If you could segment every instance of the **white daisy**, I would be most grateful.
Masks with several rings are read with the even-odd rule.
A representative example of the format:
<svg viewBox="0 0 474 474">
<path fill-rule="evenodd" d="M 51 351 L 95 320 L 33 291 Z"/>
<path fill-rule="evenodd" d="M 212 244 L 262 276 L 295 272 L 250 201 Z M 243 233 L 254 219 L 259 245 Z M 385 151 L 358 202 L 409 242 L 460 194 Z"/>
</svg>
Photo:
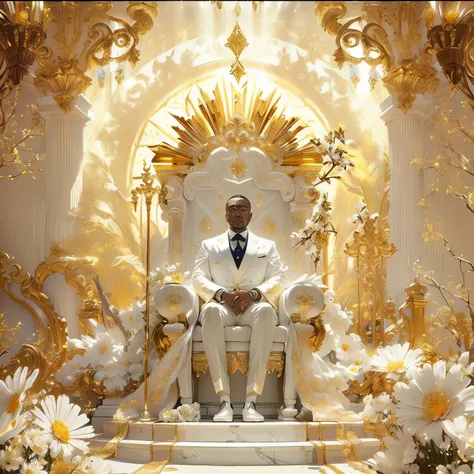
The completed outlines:
<svg viewBox="0 0 474 474">
<path fill-rule="evenodd" d="M 423 353 L 421 349 L 411 350 L 409 348 L 410 344 L 408 342 L 403 345 L 398 344 L 378 348 L 377 353 L 372 357 L 370 370 L 387 373 L 387 378 L 398 381 L 404 373 L 409 378 L 411 378 L 415 370 L 422 362 L 422 357 Z"/>
<path fill-rule="evenodd" d="M 352 313 L 342 310 L 341 305 L 334 302 L 334 292 L 327 291 L 324 296 L 325 298 L 326 308 L 323 314 L 323 322 L 326 324 L 330 324 L 332 329 L 338 334 L 346 334 L 350 327 L 352 323 Z"/>
<path fill-rule="evenodd" d="M 45 471 L 44 466 L 45 465 L 38 460 L 34 460 L 28 463 L 23 463 L 21 467 L 21 473 L 24 474 L 48 474 L 46 469 Z"/>
<path fill-rule="evenodd" d="M 16 436 L 24 430 L 28 424 L 28 420 L 26 419 L 26 415 L 20 415 L 18 410 L 14 416 L 8 413 L 3 413 L 0 418 L 0 445 L 3 445 L 6 441 L 10 440 Z"/>
<path fill-rule="evenodd" d="M 106 330 L 102 325 L 99 324 L 95 339 L 89 336 L 84 336 L 84 341 L 87 347 L 86 355 L 84 356 L 90 366 L 94 368 L 98 365 L 105 365 L 110 361 L 116 352 L 123 351 L 125 343 L 126 342 L 122 332 L 117 328 L 110 329 Z"/>
<path fill-rule="evenodd" d="M 442 425 L 445 432 L 456 444 L 460 457 L 465 458 L 470 461 L 474 461 L 474 422 L 468 423 L 468 422 L 465 416 L 459 416 L 451 421 L 449 420 L 443 421 Z"/>
<path fill-rule="evenodd" d="M 451 420 L 461 415 L 474 413 L 474 386 L 468 387 L 470 379 L 464 376 L 459 365 L 455 365 L 446 373 L 446 361 L 438 361 L 434 365 L 424 364 L 423 368 L 417 370 L 413 380 L 410 381 L 409 385 L 399 382 L 394 386 L 394 397 L 399 400 L 396 409 L 399 422 L 412 434 L 417 434 L 423 439 L 432 439 L 439 445 L 442 441 L 442 421 Z"/>
<path fill-rule="evenodd" d="M 15 448 L 8 446 L 6 448 L 0 451 L 0 469 L 7 471 L 17 471 L 20 467 L 23 461 L 22 454 L 23 453 L 22 449 L 17 447 Z"/>
<path fill-rule="evenodd" d="M 386 422 L 392 415 L 394 409 L 394 405 L 390 396 L 384 392 L 375 398 L 371 395 L 367 395 L 363 400 L 365 406 L 362 415 L 363 418 L 371 423 Z"/>
<path fill-rule="evenodd" d="M 360 336 L 353 334 L 346 335 L 342 335 L 339 340 L 338 344 L 336 347 L 336 357 L 340 360 L 351 360 L 360 359 L 362 355 L 363 346 L 362 345 Z"/>
<path fill-rule="evenodd" d="M 69 459 L 75 452 L 88 452 L 88 443 L 79 438 L 90 438 L 94 436 L 94 430 L 92 426 L 85 426 L 90 422 L 85 414 L 79 415 L 81 408 L 77 405 L 70 403 L 69 397 L 65 395 L 60 395 L 56 400 L 54 396 L 48 395 L 41 403 L 42 411 L 37 407 L 33 411 L 37 418 L 35 422 L 38 426 L 44 430 L 44 434 L 47 435 L 50 446 L 51 457 L 55 458 L 62 454 L 65 459 Z"/>
<path fill-rule="evenodd" d="M 38 429 L 29 429 L 23 434 L 26 446 L 27 446 L 35 453 L 41 456 L 45 455 L 48 449 L 49 444 L 48 443 L 48 438 L 44 434 L 44 432 Z"/>
<path fill-rule="evenodd" d="M 0 413 L 14 415 L 21 408 L 21 404 L 25 396 L 25 392 L 33 385 L 39 373 L 39 369 L 34 370 L 28 378 L 27 376 L 29 368 L 27 367 L 22 368 L 20 366 L 15 372 L 13 378 L 9 375 L 4 381 L 0 379 Z"/>
<path fill-rule="evenodd" d="M 77 354 L 74 357 L 66 362 L 55 375 L 55 378 L 66 385 L 71 385 L 81 373 L 85 367 L 87 367 L 88 363 L 87 359 L 81 355 Z"/>
<path fill-rule="evenodd" d="M 373 458 L 367 462 L 379 472 L 385 474 L 411 474 L 417 472 L 419 472 L 416 465 L 410 466 L 416 458 L 417 454 L 417 449 L 412 437 L 412 436 L 407 433 L 397 432 L 398 439 L 390 437 L 385 439 L 386 445 L 387 447 L 385 451 L 376 453 Z"/>
<path fill-rule="evenodd" d="M 128 310 L 122 311 L 119 314 L 119 316 L 125 329 L 130 332 L 137 331 L 144 326 L 144 322 L 145 302 L 135 301 Z"/>
</svg>

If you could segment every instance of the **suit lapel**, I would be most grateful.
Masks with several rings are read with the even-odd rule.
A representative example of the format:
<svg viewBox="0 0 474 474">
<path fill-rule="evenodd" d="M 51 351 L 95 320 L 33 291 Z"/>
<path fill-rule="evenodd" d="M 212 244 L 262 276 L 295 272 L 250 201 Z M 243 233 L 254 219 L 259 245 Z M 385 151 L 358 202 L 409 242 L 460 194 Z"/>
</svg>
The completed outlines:
<svg viewBox="0 0 474 474">
<path fill-rule="evenodd" d="M 253 234 L 249 231 L 248 236 L 248 240 L 246 252 L 243 259 L 241 264 L 235 275 L 234 280 L 234 287 L 237 289 L 241 280 L 252 263 L 256 258 L 257 253 L 259 246 L 259 241 L 258 237 Z M 232 261 L 233 259 L 231 254 Z"/>
<path fill-rule="evenodd" d="M 230 249 L 229 243 L 228 232 L 225 233 L 217 237 L 217 242 L 218 250 L 221 256 L 221 258 L 226 264 L 228 268 L 232 275 L 235 275 L 237 269 L 233 258 Z"/>
</svg>

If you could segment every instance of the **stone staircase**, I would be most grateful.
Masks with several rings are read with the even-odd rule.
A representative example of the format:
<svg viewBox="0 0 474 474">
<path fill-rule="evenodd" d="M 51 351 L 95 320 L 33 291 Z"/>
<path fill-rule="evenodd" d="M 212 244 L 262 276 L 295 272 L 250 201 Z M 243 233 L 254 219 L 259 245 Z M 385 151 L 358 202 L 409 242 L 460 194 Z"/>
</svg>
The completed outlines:
<svg viewBox="0 0 474 474">
<path fill-rule="evenodd" d="M 362 421 L 346 423 L 328 422 L 284 422 L 273 420 L 260 423 L 245 423 L 237 421 L 230 423 L 199 422 L 195 423 L 152 423 L 130 422 L 127 438 L 119 443 L 117 459 L 128 462 L 143 463 L 165 460 L 171 455 L 169 464 L 176 466 L 305 466 L 320 467 L 322 472 L 334 472 L 331 467 L 340 466 L 339 472 L 353 472 L 346 469 L 346 461 L 343 454 L 344 442 L 337 439 L 336 430 L 341 427 L 345 433 L 352 431 L 358 438 L 354 448 L 359 460 L 367 460 L 380 450 L 380 443 L 378 439 L 366 436 Z M 104 421 L 102 434 L 97 435 L 91 442 L 90 448 L 101 448 L 117 434 L 118 424 L 112 421 Z"/>
</svg>

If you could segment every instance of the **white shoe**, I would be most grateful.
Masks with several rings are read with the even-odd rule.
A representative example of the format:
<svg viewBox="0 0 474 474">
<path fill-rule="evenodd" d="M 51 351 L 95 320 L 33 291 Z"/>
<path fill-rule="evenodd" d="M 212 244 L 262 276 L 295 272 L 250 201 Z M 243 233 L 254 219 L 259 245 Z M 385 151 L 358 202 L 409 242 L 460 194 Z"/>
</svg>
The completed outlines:
<svg viewBox="0 0 474 474">
<path fill-rule="evenodd" d="M 245 404 L 242 414 L 243 420 L 245 422 L 262 422 L 264 421 L 264 417 L 260 414 L 257 412 L 255 402 L 251 402 Z"/>
<path fill-rule="evenodd" d="M 226 401 L 224 401 L 220 404 L 220 408 L 218 412 L 214 415 L 213 420 L 215 422 L 232 422 L 233 420 L 233 411 L 232 407 L 230 403 Z"/>
</svg>

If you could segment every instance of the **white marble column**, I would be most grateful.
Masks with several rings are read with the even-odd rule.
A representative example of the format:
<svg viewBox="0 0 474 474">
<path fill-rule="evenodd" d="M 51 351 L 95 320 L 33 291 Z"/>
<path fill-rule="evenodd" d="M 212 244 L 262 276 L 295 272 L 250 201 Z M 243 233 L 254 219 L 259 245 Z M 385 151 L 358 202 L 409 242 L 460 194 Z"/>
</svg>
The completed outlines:
<svg viewBox="0 0 474 474">
<path fill-rule="evenodd" d="M 46 256 L 53 242 L 61 243 L 74 232 L 74 224 L 70 216 L 70 210 L 78 206 L 82 188 L 82 165 L 84 150 L 84 127 L 89 119 L 88 114 L 91 104 L 82 95 L 78 98 L 72 110 L 68 114 L 62 111 L 51 96 L 39 98 L 38 103 L 40 111 L 45 120 L 45 153 L 43 179 L 44 183 L 45 221 L 44 249 Z M 46 291 L 60 316 L 66 318 L 70 334 L 76 333 L 79 323 L 75 315 L 80 308 L 80 301 L 71 287 L 67 286 L 59 275 L 51 277 L 47 282 Z"/>
<path fill-rule="evenodd" d="M 424 156 L 426 139 L 427 123 L 431 116 L 430 112 L 431 108 L 429 102 L 418 98 L 411 110 L 406 115 L 397 107 L 392 97 L 388 97 L 381 105 L 381 118 L 385 121 L 388 131 L 391 180 L 390 187 L 390 204 L 389 221 L 391 233 L 391 240 L 395 245 L 398 251 L 388 260 L 387 271 L 387 294 L 392 296 L 397 305 L 402 304 L 406 297 L 404 290 L 413 280 L 415 275 L 413 269 L 415 261 L 419 260 L 422 266 L 427 269 L 433 269 L 433 265 L 438 265 L 438 250 L 432 244 L 428 244 L 423 241 L 422 235 L 425 230 L 423 223 L 426 216 L 423 209 L 419 204 L 425 193 L 424 176 L 419 171 L 420 165 L 412 162 L 417 158 Z"/>
</svg>

